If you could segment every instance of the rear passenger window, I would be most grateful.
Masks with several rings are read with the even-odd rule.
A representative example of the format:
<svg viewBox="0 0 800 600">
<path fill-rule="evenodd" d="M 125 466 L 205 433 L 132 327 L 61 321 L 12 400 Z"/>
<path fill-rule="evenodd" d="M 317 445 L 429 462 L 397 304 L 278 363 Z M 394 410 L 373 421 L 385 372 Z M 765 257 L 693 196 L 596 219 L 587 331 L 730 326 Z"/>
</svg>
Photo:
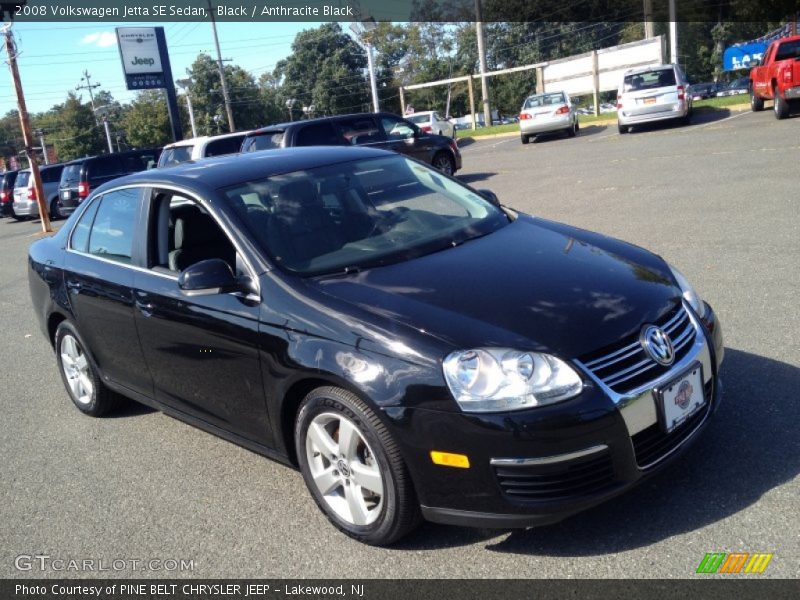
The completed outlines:
<svg viewBox="0 0 800 600">
<path fill-rule="evenodd" d="M 91 161 L 87 164 L 88 176 L 91 178 L 101 178 L 114 176 L 118 176 L 124 174 L 121 162 L 118 157 L 109 156 L 97 160 Z"/>
<path fill-rule="evenodd" d="M 132 173 L 146 170 L 150 166 L 156 163 L 158 157 L 151 153 L 147 154 L 131 155 L 124 158 L 124 169 L 126 173 Z"/>
<path fill-rule="evenodd" d="M 383 141 L 384 138 L 374 119 L 370 117 L 352 117 L 339 120 L 337 124 L 346 142 L 352 145 L 361 145 Z"/>
<path fill-rule="evenodd" d="M 302 127 L 297 135 L 296 146 L 314 146 L 319 145 L 323 146 L 332 145 L 342 145 L 346 142 L 335 130 L 331 122 L 323 122 Z"/>
<path fill-rule="evenodd" d="M 81 252 L 87 252 L 89 236 L 93 220 L 99 206 L 99 201 L 93 201 L 84 212 L 72 233 L 70 247 L 72 249 Z"/>
<path fill-rule="evenodd" d="M 241 147 L 243 137 L 233 137 L 213 141 L 207 144 L 205 151 L 205 157 L 210 157 L 238 153 Z"/>
<path fill-rule="evenodd" d="M 102 197 L 90 232 L 88 252 L 99 257 L 125 263 L 131 263 L 133 241 L 133 237 L 138 209 L 140 193 L 138 187 L 110 192 Z"/>
</svg>

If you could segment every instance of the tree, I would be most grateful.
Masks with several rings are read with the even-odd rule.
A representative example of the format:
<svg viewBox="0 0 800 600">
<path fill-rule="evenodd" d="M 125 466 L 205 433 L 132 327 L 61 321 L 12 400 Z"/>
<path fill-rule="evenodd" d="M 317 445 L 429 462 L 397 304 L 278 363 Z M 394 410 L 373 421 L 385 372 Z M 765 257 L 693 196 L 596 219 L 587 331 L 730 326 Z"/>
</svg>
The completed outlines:
<svg viewBox="0 0 800 600">
<path fill-rule="evenodd" d="M 82 101 L 71 91 L 63 104 L 54 106 L 51 110 L 34 116 L 31 123 L 36 128 L 43 128 L 48 132 L 47 141 L 53 144 L 59 160 L 66 161 L 81 157 L 102 153 L 106 148 L 101 127 L 98 127 L 90 106 L 81 102 Z"/>
<path fill-rule="evenodd" d="M 366 54 L 349 36 L 344 33 L 338 23 L 327 23 L 316 29 L 305 30 L 297 34 L 292 45 L 292 54 L 276 66 L 274 75 L 281 83 L 284 100 L 295 99 L 300 106 L 314 106 L 317 115 L 357 112 L 367 109 L 369 105 L 369 84 L 364 72 L 367 64 Z"/>
<path fill-rule="evenodd" d="M 134 101 L 132 101 L 124 112 L 121 120 L 127 143 L 130 147 L 139 148 L 162 146 L 172 141 L 171 132 L 164 90 L 145 90 L 138 93 Z"/>
</svg>

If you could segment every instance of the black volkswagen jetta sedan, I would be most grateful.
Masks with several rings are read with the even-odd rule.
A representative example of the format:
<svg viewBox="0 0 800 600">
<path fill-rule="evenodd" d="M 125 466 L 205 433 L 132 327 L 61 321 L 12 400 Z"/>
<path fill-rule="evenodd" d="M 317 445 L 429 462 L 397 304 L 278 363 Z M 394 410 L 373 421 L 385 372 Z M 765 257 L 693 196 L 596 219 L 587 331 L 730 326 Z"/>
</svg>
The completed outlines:
<svg viewBox="0 0 800 600">
<path fill-rule="evenodd" d="M 296 148 L 219 158 L 123 177 L 96 190 L 54 237 L 34 242 L 29 253 L 29 281 L 34 308 L 54 352 L 66 390 L 77 408 L 91 416 L 103 415 L 127 396 L 265 455 L 299 467 L 314 500 L 336 527 L 367 544 L 388 544 L 406 534 L 421 520 L 480 527 L 521 527 L 551 523 L 613 497 L 675 459 L 699 433 L 720 402 L 719 368 L 724 348 L 716 316 L 679 272 L 646 249 L 502 207 L 490 192 L 478 192 L 411 158 L 365 148 Z"/>
</svg>

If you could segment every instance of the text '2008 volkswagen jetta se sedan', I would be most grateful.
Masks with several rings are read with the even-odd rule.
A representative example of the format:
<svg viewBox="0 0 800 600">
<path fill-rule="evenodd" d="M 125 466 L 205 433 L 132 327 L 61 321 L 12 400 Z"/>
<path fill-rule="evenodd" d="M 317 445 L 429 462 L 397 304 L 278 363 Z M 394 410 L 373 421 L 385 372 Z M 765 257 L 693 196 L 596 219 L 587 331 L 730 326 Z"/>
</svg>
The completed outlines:
<svg viewBox="0 0 800 600">
<path fill-rule="evenodd" d="M 370 544 L 391 544 L 423 519 L 466 526 L 521 527 L 551 523 L 613 497 L 670 462 L 696 437 L 720 402 L 719 368 L 724 347 L 716 316 L 679 272 L 655 255 L 634 245 L 504 208 L 489 191 L 478 192 L 413 159 L 377 150 L 321 147 L 275 150 L 214 159 L 123 177 L 96 190 L 54 237 L 34 242 L 29 254 L 29 281 L 34 308 L 55 355 L 68 394 L 79 409 L 92 417 L 107 413 L 123 397 L 132 398 L 275 459 L 299 466 L 313 499 L 337 528 Z"/>
</svg>

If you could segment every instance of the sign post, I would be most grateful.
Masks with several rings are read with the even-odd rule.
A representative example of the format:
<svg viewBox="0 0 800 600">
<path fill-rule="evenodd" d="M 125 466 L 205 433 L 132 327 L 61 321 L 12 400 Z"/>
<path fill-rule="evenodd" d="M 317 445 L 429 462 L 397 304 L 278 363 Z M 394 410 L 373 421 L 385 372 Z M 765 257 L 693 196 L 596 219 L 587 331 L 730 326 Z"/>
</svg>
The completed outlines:
<svg viewBox="0 0 800 600">
<path fill-rule="evenodd" d="M 180 117 L 164 31 L 163 27 L 128 27 L 116 29 L 119 49 L 128 90 L 137 90 L 165 88 L 167 97 L 167 104 L 173 140 L 178 141 L 183 138 Z"/>
</svg>

